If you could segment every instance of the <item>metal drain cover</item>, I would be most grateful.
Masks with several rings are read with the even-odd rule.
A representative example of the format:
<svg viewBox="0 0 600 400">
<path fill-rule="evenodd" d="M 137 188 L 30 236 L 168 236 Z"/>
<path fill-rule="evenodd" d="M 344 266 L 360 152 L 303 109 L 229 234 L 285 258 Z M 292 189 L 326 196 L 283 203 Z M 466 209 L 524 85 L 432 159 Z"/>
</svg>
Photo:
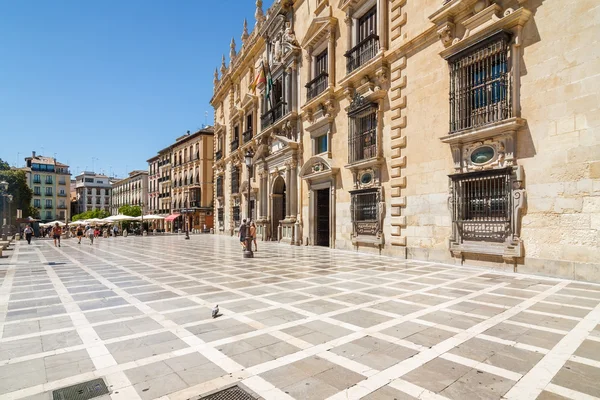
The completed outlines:
<svg viewBox="0 0 600 400">
<path fill-rule="evenodd" d="M 103 379 L 99 378 L 94 380 L 78 384 L 53 391 L 53 400 L 86 400 L 110 393 Z"/>
<path fill-rule="evenodd" d="M 247 392 L 242 389 L 238 386 L 234 386 L 221 391 L 220 391 L 204 397 L 201 397 L 202 400 L 256 400 L 256 398 L 252 396 Z"/>
</svg>

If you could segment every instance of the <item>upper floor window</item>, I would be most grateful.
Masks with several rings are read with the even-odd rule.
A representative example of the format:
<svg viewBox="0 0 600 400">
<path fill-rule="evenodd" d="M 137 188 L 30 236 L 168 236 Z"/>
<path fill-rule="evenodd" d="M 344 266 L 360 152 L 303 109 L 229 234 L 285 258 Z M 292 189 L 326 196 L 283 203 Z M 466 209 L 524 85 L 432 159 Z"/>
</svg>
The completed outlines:
<svg viewBox="0 0 600 400">
<path fill-rule="evenodd" d="M 510 102 L 510 96 L 512 81 L 512 73 L 508 67 L 509 35 L 504 32 L 500 32 L 477 46 L 462 52 L 449 59 L 450 75 L 450 133 L 486 125 L 512 117 L 512 108 Z"/>
<path fill-rule="evenodd" d="M 239 167 L 232 167 L 231 176 L 231 180 L 232 180 L 231 184 L 232 190 L 231 188 L 231 193 L 235 194 L 239 193 L 240 177 Z"/>
<path fill-rule="evenodd" d="M 40 175 L 39 174 L 35 174 L 34 177 L 33 182 L 36 183 L 41 183 Z"/>
<path fill-rule="evenodd" d="M 216 182 L 216 187 L 217 197 L 223 197 L 223 178 L 222 176 L 218 176 Z"/>
<path fill-rule="evenodd" d="M 239 145 L 239 126 L 235 126 L 234 129 L 231 145 L 231 151 L 234 151 L 238 149 Z"/>
<path fill-rule="evenodd" d="M 374 103 L 363 104 L 361 99 L 355 99 L 351 105 L 351 109 L 349 112 L 349 163 L 365 160 L 370 158 L 377 157 L 377 105 Z"/>
<path fill-rule="evenodd" d="M 39 186 L 35 186 L 34 189 L 34 195 L 40 195 L 41 193 L 41 188 Z"/>
<path fill-rule="evenodd" d="M 287 104 L 284 97 L 284 89 L 285 73 L 283 73 L 273 79 L 273 85 L 267 85 L 264 100 L 263 110 L 268 110 L 261 117 L 261 127 L 264 129 L 283 117 L 288 112 Z"/>
<path fill-rule="evenodd" d="M 355 25 L 353 35 L 353 42 L 354 46 L 344 55 L 347 57 L 347 73 L 354 71 L 372 59 L 379 52 L 379 39 L 377 25 L 377 7 L 374 6 L 354 21 Z"/>
<path fill-rule="evenodd" d="M 313 79 L 306 85 L 307 91 L 307 96 L 308 100 L 309 100 L 315 97 L 326 89 L 328 84 L 328 53 L 326 48 L 325 50 L 318 54 L 314 59 L 315 60 L 314 65 Z"/>
<path fill-rule="evenodd" d="M 314 143 L 315 149 L 314 154 L 319 154 L 324 153 L 328 151 L 328 134 L 325 134 L 314 138 Z"/>
</svg>

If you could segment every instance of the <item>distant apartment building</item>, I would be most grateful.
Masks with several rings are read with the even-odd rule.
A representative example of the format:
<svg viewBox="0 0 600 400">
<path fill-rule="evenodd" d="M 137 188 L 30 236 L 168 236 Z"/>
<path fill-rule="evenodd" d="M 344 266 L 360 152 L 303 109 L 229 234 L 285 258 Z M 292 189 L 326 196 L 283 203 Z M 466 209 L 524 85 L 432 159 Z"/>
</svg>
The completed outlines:
<svg viewBox="0 0 600 400">
<path fill-rule="evenodd" d="M 213 227 L 213 147 L 213 127 L 206 127 L 193 133 L 188 132 L 180 137 L 171 145 L 159 151 L 157 155 L 147 160 L 149 182 L 148 197 L 149 213 L 164 215 L 163 228 L 168 230 L 183 229 L 201 229 Z"/>
<path fill-rule="evenodd" d="M 55 158 L 38 155 L 33 151 L 31 156 L 25 158 L 26 166 L 22 169 L 26 172 L 28 185 L 33 190 L 32 204 L 39 212 L 40 219 L 44 222 L 48 222 L 54 220 L 68 220 L 70 217 L 70 206 L 69 202 L 70 184 L 70 175 L 69 166 L 58 162 Z"/>
<path fill-rule="evenodd" d="M 113 180 L 107 176 L 88 171 L 85 171 L 77 175 L 75 184 L 77 203 L 77 214 L 93 210 L 102 210 L 110 212 L 111 190 L 111 183 Z"/>
<path fill-rule="evenodd" d="M 112 189 L 111 214 L 115 215 L 119 213 L 119 208 L 125 205 L 140 206 L 143 214 L 148 211 L 148 172 L 143 170 L 136 170 L 131 172 L 130 172 L 128 177 L 117 181 L 112 184 Z"/>
</svg>

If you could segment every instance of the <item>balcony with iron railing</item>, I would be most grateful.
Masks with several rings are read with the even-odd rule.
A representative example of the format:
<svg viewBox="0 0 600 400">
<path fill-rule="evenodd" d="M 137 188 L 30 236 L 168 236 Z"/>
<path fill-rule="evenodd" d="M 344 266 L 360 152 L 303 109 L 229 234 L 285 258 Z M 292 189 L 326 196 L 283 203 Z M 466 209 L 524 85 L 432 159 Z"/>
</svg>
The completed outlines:
<svg viewBox="0 0 600 400">
<path fill-rule="evenodd" d="M 349 163 L 353 163 L 377 157 L 376 129 L 372 129 L 355 135 L 351 137 L 348 144 L 349 146 Z"/>
<path fill-rule="evenodd" d="M 324 70 L 304 86 L 307 88 L 307 101 L 312 99 L 321 93 L 327 88 L 328 82 L 328 75 Z"/>
<path fill-rule="evenodd" d="M 244 144 L 248 142 L 252 139 L 253 135 L 253 130 L 251 127 L 244 132 L 243 133 L 243 140 Z"/>
<path fill-rule="evenodd" d="M 279 101 L 281 102 L 276 103 L 272 108 L 265 113 L 261 115 L 261 126 L 263 130 L 267 128 L 287 114 L 288 110 L 287 109 L 287 103 L 283 101 Z"/>
<path fill-rule="evenodd" d="M 238 149 L 239 147 L 239 141 L 236 137 L 231 143 L 231 151 L 234 151 Z"/>
<path fill-rule="evenodd" d="M 67 209 L 67 206 L 63 204 L 59 205 L 56 207 L 59 209 Z"/>
<path fill-rule="evenodd" d="M 375 57 L 379 50 L 379 36 L 375 34 L 371 34 L 364 39 L 351 49 L 344 54 L 347 59 L 347 73 L 351 73 L 365 64 L 370 60 Z"/>
</svg>

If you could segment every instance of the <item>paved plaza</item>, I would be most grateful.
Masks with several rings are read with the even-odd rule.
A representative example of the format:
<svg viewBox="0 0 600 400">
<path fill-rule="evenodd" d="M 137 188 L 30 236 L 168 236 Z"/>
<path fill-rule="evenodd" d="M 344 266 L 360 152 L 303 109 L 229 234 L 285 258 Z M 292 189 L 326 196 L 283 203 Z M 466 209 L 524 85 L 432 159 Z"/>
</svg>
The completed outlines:
<svg viewBox="0 0 600 400">
<path fill-rule="evenodd" d="M 273 399 L 544 399 L 600 399 L 600 285 L 399 259 L 314 247 L 301 247 L 261 242 L 255 259 L 243 259 L 236 238 L 196 234 L 189 241 L 178 235 L 167 236 L 98 239 L 93 246 L 69 238 L 57 249 L 47 240 L 35 240 L 30 247 L 22 240 L 0 263 L 0 399 L 51 399 L 53 390 L 102 377 L 111 391 L 101 399 L 195 399 L 236 384 L 258 398 Z M 218 303 L 222 316 L 211 319 L 211 308 Z"/>
</svg>

